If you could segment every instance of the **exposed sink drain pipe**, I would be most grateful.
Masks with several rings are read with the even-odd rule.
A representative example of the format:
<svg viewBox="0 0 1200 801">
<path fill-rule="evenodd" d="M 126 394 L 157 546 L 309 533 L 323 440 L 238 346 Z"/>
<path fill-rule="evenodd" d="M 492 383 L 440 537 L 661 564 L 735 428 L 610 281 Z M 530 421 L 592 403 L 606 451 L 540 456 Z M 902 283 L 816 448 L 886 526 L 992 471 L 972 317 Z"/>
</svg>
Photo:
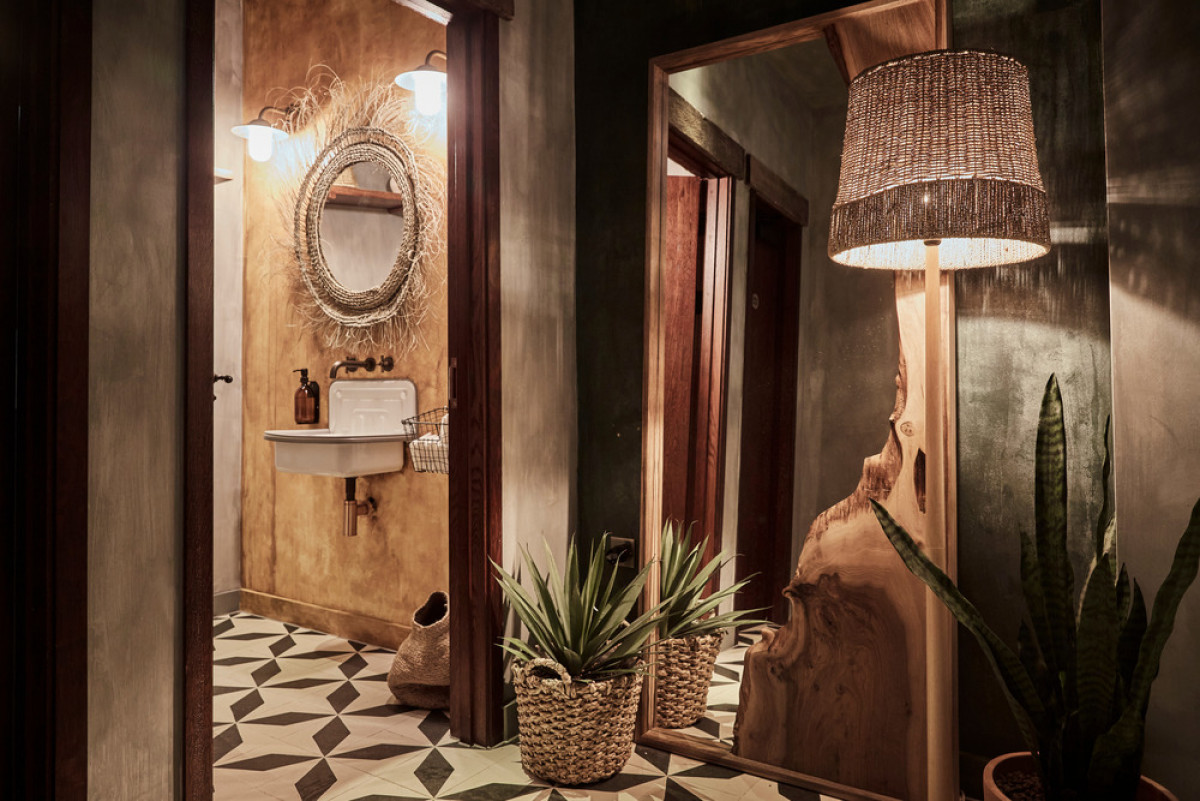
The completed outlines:
<svg viewBox="0 0 1200 801">
<path fill-rule="evenodd" d="M 357 535 L 357 521 L 359 516 L 370 514 L 376 510 L 377 504 L 373 497 L 369 497 L 364 501 L 358 501 L 356 495 L 356 485 L 357 477 L 346 477 L 345 482 L 345 495 L 343 521 L 343 535 L 347 537 L 353 537 Z"/>
</svg>

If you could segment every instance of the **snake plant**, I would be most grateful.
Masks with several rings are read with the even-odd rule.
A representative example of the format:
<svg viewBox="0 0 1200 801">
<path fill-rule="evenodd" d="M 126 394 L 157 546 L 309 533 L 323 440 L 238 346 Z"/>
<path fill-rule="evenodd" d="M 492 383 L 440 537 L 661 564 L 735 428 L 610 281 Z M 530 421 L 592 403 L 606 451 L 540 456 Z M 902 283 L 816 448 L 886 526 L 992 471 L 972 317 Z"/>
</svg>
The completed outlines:
<svg viewBox="0 0 1200 801">
<path fill-rule="evenodd" d="M 762 622 L 746 618 L 750 612 L 759 610 L 739 610 L 713 615 L 722 602 L 730 598 L 749 582 L 749 577 L 704 597 L 704 590 L 713 573 L 732 557 L 724 550 L 705 563 L 701 563 L 708 540 L 689 548 L 690 537 L 684 536 L 681 526 L 668 521 L 664 526 L 660 541 L 661 573 L 661 597 L 665 605 L 664 614 L 659 626 L 659 636 L 664 639 L 689 637 L 708 634 L 724 627 Z"/>
<path fill-rule="evenodd" d="M 989 627 L 976 608 L 877 502 L 871 501 L 883 530 L 910 570 L 930 587 L 981 646 L 1002 686 L 1025 743 L 1036 758 L 1047 801 L 1132 801 L 1139 781 L 1149 694 L 1182 597 L 1197 575 L 1200 558 L 1200 501 L 1195 505 L 1168 574 L 1155 599 L 1149 619 L 1140 586 L 1115 559 L 1115 524 L 1108 491 L 1111 462 L 1106 425 L 1102 509 L 1094 533 L 1094 554 L 1076 609 L 1073 573 L 1067 550 L 1067 472 L 1062 400 L 1056 378 L 1051 376 L 1043 398 L 1037 434 L 1035 465 L 1035 536 L 1020 533 L 1021 580 L 1028 616 L 1020 625 L 1016 653 Z"/>
<path fill-rule="evenodd" d="M 505 636 L 500 646 L 519 663 L 542 657 L 557 661 L 576 681 L 601 681 L 637 671 L 637 662 L 646 649 L 647 640 L 661 621 L 665 604 L 660 603 L 627 623 L 627 617 L 638 601 L 650 569 L 648 564 L 629 583 L 617 586 L 617 570 L 605 570 L 604 555 L 608 549 L 609 534 L 605 534 L 595 546 L 589 560 L 583 559 L 573 539 L 568 549 L 565 571 L 560 575 L 547 545 L 547 574 L 541 572 L 527 550 L 522 550 L 533 592 L 528 591 L 517 578 L 493 562 L 503 593 L 527 632 L 528 640 Z"/>
</svg>

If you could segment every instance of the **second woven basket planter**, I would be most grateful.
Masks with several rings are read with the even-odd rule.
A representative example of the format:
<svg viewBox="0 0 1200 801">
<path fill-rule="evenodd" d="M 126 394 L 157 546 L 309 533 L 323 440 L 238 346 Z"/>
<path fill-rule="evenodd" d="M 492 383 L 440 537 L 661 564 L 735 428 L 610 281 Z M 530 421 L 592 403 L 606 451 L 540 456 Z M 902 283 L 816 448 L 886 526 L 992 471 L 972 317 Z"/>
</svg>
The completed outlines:
<svg viewBox="0 0 1200 801">
<path fill-rule="evenodd" d="M 514 687 L 516 695 L 522 767 L 530 776 L 558 784 L 577 785 L 603 780 L 619 772 L 631 757 L 637 709 L 643 681 L 640 673 L 624 675 L 605 681 L 579 682 L 572 680 L 565 668 L 550 659 L 535 659 L 514 666 Z"/>
<path fill-rule="evenodd" d="M 655 725 L 664 728 L 683 728 L 693 724 L 702 717 L 707 707 L 707 698 L 716 659 L 720 651 L 724 632 L 719 630 L 710 634 L 661 640 L 654 644 L 655 700 Z"/>
</svg>

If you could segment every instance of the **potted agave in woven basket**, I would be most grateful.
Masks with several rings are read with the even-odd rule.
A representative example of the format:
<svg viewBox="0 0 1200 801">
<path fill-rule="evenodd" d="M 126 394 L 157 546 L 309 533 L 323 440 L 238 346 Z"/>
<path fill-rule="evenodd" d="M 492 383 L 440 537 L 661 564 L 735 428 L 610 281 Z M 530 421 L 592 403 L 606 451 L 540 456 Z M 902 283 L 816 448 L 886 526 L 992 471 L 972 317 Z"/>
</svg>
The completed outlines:
<svg viewBox="0 0 1200 801">
<path fill-rule="evenodd" d="M 661 596 L 664 605 L 662 621 L 658 625 L 659 640 L 653 646 L 655 725 L 666 728 L 683 728 L 694 724 L 705 712 L 711 679 L 726 627 L 759 622 L 746 617 L 752 610 L 739 610 L 717 614 L 718 607 L 748 583 L 748 578 L 706 596 L 704 591 L 711 577 L 731 557 L 723 550 L 706 563 L 701 563 L 708 540 L 689 548 L 690 538 L 669 520 L 664 526 L 660 543 L 661 565 Z"/>
<path fill-rule="evenodd" d="M 516 696 L 521 760 L 524 770 L 531 776 L 559 784 L 576 785 L 600 781 L 620 771 L 632 753 L 636 716 L 644 672 L 643 656 L 648 639 L 661 619 L 663 603 L 627 622 L 641 594 L 650 567 L 644 567 L 630 583 L 617 586 L 615 570 L 605 571 L 604 553 L 608 550 L 608 534 L 598 542 L 586 564 L 574 542 L 569 546 L 565 570 L 560 576 L 547 547 L 547 573 L 542 574 L 526 550 L 524 560 L 532 591 L 527 590 L 517 578 L 495 565 L 503 593 L 527 632 L 527 640 L 505 637 L 502 646 L 513 658 L 513 682 Z"/>
<path fill-rule="evenodd" d="M 1140 774 L 1149 696 L 1181 599 L 1200 569 L 1200 501 L 1195 505 L 1169 571 L 1158 592 L 1149 617 L 1140 586 L 1116 560 L 1116 524 L 1109 505 L 1108 482 L 1111 462 L 1106 453 L 1102 475 L 1103 503 L 1094 534 L 1091 564 L 1076 606 L 1073 573 L 1067 547 L 1067 472 L 1062 401 L 1057 381 L 1051 375 L 1043 400 L 1036 441 L 1035 534 L 1020 536 L 1020 573 L 1028 620 L 1021 623 L 1015 652 L 984 622 L 978 610 L 928 558 L 882 506 L 872 500 L 875 512 L 888 538 L 913 573 L 925 582 L 979 643 L 997 675 L 1029 751 L 1003 755 L 989 762 L 984 773 L 984 801 L 1174 801 L 1175 796 Z"/>
</svg>

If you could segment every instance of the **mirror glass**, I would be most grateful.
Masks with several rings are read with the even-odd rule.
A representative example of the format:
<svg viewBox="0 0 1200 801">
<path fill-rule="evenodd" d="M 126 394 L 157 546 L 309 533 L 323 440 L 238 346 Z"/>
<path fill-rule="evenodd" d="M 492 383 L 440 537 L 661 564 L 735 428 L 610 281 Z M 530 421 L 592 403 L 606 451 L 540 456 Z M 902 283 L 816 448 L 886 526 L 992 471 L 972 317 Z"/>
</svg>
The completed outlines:
<svg viewBox="0 0 1200 801">
<path fill-rule="evenodd" d="M 728 634 L 712 670 L 705 703 L 691 720 L 677 721 L 660 712 L 670 697 L 655 686 L 655 744 L 730 766 L 750 766 L 810 787 L 838 787 L 875 798 L 930 798 L 926 753 L 929 698 L 950 694 L 947 687 L 926 693 L 924 656 L 946 657 L 927 642 L 922 591 L 879 532 L 866 498 L 879 492 L 909 520 L 920 520 L 923 491 L 916 483 L 920 403 L 908 403 L 909 380 L 922 362 L 923 298 L 921 283 L 886 272 L 848 269 L 829 260 L 826 247 L 847 114 L 847 80 L 874 62 L 935 47 L 934 4 L 919 0 L 862 16 L 853 12 L 809 30 L 799 21 L 787 35 L 729 54 L 699 48 L 662 58 L 665 101 L 652 120 L 652 180 L 661 238 L 649 252 L 661 279 L 660 324 L 648 352 L 667 353 L 661 379 L 661 466 L 661 494 L 647 515 L 695 523 L 693 543 L 708 537 L 733 558 L 719 571 L 718 588 L 747 582 L 727 605 L 768 621 Z M 656 526 L 649 527 L 647 555 L 656 555 Z"/>
<path fill-rule="evenodd" d="M 337 177 L 321 218 L 321 245 L 332 277 L 348 291 L 359 292 L 377 288 L 386 280 L 393 267 L 404 236 L 405 214 L 400 197 L 395 195 L 395 207 L 387 208 L 387 195 L 394 195 L 389 186 L 395 183 L 384 166 L 374 162 L 364 161 L 347 166 Z M 334 200 L 340 195 L 342 202 Z"/>
</svg>

